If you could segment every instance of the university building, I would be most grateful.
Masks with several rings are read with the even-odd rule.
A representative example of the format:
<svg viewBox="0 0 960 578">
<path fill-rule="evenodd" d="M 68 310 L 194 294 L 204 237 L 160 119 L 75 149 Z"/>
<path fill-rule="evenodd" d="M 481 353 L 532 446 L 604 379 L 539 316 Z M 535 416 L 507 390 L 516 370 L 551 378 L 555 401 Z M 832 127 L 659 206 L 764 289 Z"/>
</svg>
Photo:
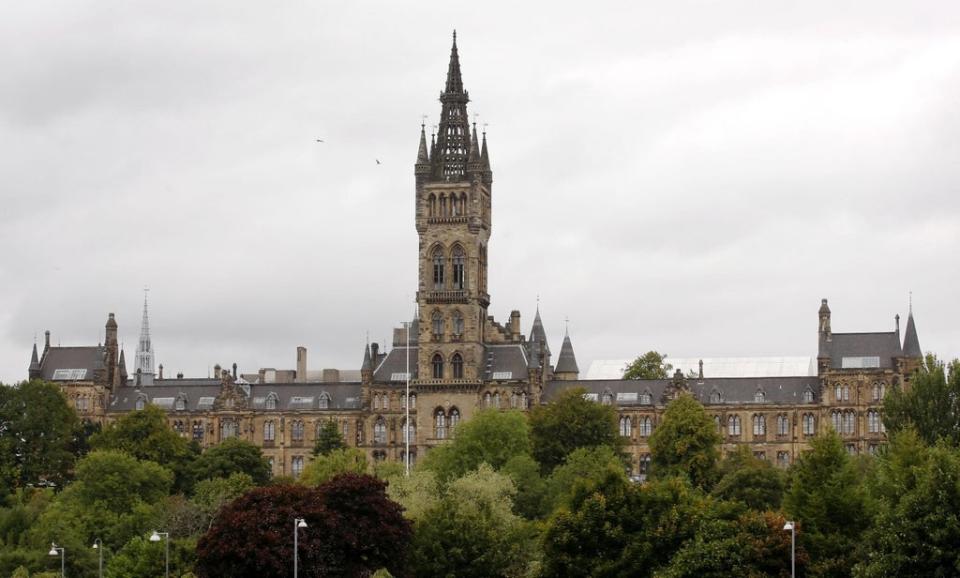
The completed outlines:
<svg viewBox="0 0 960 578">
<path fill-rule="evenodd" d="M 348 445 L 362 449 L 374 460 L 404 460 L 405 436 L 409 432 L 411 461 L 452 436 L 460 423 L 482 408 L 525 409 L 548 403 L 567 388 L 584 388 L 589 399 L 618 408 L 620 432 L 632 457 L 632 475 L 642 479 L 649 463 L 648 437 L 655 431 L 670 400 L 687 391 L 701 401 L 713 417 L 728 449 L 747 443 L 757 455 L 786 467 L 817 432 L 832 427 L 841 434 L 850 452 L 873 452 L 885 438 L 879 410 L 886 388 L 906 382 L 923 357 L 911 311 L 902 340 L 898 316 L 894 331 L 875 333 L 834 333 L 826 299 L 820 305 L 816 369 L 810 375 L 717 377 L 700 371 L 656 380 L 582 379 L 569 334 L 554 359 L 538 309 L 527 334 L 517 309 L 502 323 L 489 314 L 488 250 L 492 229 L 492 172 L 486 136 L 468 122 L 469 95 L 463 85 L 455 36 L 441 102 L 439 127 L 429 140 L 422 125 L 415 165 L 415 226 L 419 236 L 418 318 L 393 331 L 393 341 L 382 349 L 376 342 L 365 346 L 359 370 L 308 371 L 306 350 L 298 347 L 296 370 L 263 369 L 250 375 L 217 366 L 213 378 L 165 377 L 162 365 L 155 371 L 146 300 L 133 373 L 127 371 L 114 313 L 108 315 L 104 344 L 80 347 L 51 346 L 49 330 L 41 352 L 34 344 L 28 377 L 59 383 L 81 417 L 102 423 L 153 404 L 167 411 L 171 428 L 207 447 L 236 436 L 260 445 L 276 475 L 299 475 L 308 461 L 319 429 L 328 420 L 337 423 Z M 409 405 L 410 424 L 404 420 Z"/>
</svg>

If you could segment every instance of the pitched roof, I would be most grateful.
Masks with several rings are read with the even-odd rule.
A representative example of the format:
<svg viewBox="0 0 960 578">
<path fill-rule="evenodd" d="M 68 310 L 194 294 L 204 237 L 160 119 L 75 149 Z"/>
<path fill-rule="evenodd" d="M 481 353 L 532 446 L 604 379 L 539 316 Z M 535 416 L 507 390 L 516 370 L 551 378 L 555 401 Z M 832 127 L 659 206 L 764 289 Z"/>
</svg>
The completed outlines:
<svg viewBox="0 0 960 578">
<path fill-rule="evenodd" d="M 836 368 L 844 368 L 844 358 L 864 358 L 879 357 L 879 368 L 893 368 L 894 358 L 902 356 L 902 351 L 897 332 L 853 333 L 833 333 L 830 341 L 824 344 L 825 352 L 831 359 L 831 367 Z"/>
<path fill-rule="evenodd" d="M 539 309 L 537 309 L 528 341 L 533 342 L 535 341 L 541 343 L 541 350 L 544 355 L 549 356 L 550 354 L 550 350 L 545 331 L 540 314 Z"/>
<path fill-rule="evenodd" d="M 482 377 L 486 380 L 518 380 L 527 378 L 527 356 L 523 346 L 519 344 L 485 345 L 486 363 Z"/>
<path fill-rule="evenodd" d="M 313 384 L 293 383 L 281 384 L 249 385 L 250 408 L 254 411 L 306 410 L 329 409 L 360 409 L 360 383 L 319 383 Z M 154 403 L 166 410 L 176 412 L 175 403 L 178 398 L 183 398 L 186 412 L 208 411 L 212 408 L 213 400 L 222 392 L 220 383 L 209 384 L 210 380 L 164 380 L 164 382 L 180 382 L 172 384 L 121 388 L 111 401 L 109 411 L 135 411 L 138 398 L 147 403 Z M 272 396 L 276 399 L 276 410 L 267 410 L 266 399 Z M 327 408 L 322 407 L 322 399 L 327 399 Z"/>
<path fill-rule="evenodd" d="M 568 334 L 566 335 L 563 342 L 555 369 L 555 373 L 579 373 L 579 371 L 571 341 Z"/>
<path fill-rule="evenodd" d="M 419 351 L 419 347 L 409 347 L 409 355 L 406 347 L 394 347 L 382 360 L 377 366 L 374 371 L 374 381 L 381 382 L 394 382 L 405 381 L 407 369 L 409 366 L 410 379 L 416 379 L 417 375 L 418 355 Z"/>
<path fill-rule="evenodd" d="M 735 357 L 725 358 L 667 357 L 665 361 L 686 374 L 691 372 L 699 373 L 699 363 L 702 359 L 704 365 L 704 376 L 711 378 L 817 376 L 817 365 L 815 357 L 786 356 L 784 357 Z M 593 360 L 587 372 L 586 379 L 618 379 L 622 377 L 625 368 L 632 360 L 619 359 L 615 360 Z"/>
<path fill-rule="evenodd" d="M 920 346 L 913 316 L 911 311 L 909 314 L 905 334 L 902 353 L 905 357 L 919 358 L 924 355 Z"/>
<path fill-rule="evenodd" d="M 45 352 L 41 361 L 41 378 L 48 381 L 92 381 L 94 377 L 94 371 L 103 367 L 103 358 L 106 350 L 101 346 L 79 346 L 77 347 L 51 347 Z M 77 370 L 69 373 L 64 370 Z"/>
</svg>

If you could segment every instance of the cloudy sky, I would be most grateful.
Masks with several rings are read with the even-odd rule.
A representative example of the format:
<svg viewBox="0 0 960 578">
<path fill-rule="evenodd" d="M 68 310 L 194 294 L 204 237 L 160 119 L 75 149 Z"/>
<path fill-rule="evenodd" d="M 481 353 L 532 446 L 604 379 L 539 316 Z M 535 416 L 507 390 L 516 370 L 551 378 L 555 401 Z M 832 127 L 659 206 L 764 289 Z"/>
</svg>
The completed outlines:
<svg viewBox="0 0 960 578">
<path fill-rule="evenodd" d="M 417 239 L 413 223 L 414 166 L 421 114 L 437 120 L 453 27 L 457 29 L 469 109 L 487 126 L 494 177 L 494 225 L 490 253 L 491 312 L 503 321 L 516 307 L 528 331 L 537 300 L 556 351 L 567 316 L 582 370 L 594 359 L 628 358 L 653 348 L 678 356 L 816 355 L 816 313 L 822 296 L 831 299 L 834 331 L 892 330 L 896 312 L 905 315 L 911 290 L 922 347 L 949 358 L 960 355 L 960 6 L 955 2 L 573 2 L 544 5 L 516 2 L 143 2 L 9 2 L 0 15 L 0 382 L 24 379 L 34 338 L 50 328 L 55 345 L 98 343 L 108 311 L 116 312 L 129 360 L 139 331 L 144 286 L 149 286 L 154 346 L 168 374 L 205 375 L 212 364 L 238 363 L 242 371 L 295 366 L 295 346 L 307 345 L 311 367 L 358 368 L 366 335 L 378 342 L 413 311 Z"/>
</svg>

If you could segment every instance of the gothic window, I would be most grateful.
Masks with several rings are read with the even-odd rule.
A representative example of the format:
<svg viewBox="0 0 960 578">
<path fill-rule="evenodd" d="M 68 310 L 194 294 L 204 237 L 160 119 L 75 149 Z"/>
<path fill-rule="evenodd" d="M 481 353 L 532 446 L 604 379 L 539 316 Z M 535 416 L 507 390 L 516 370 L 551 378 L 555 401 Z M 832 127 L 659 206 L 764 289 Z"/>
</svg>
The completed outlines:
<svg viewBox="0 0 960 578">
<path fill-rule="evenodd" d="M 652 395 L 649 391 L 645 391 L 639 395 L 639 403 L 642 405 L 652 405 Z"/>
<path fill-rule="evenodd" d="M 765 394 L 762 390 L 758 389 L 755 393 L 754 398 L 754 403 L 764 403 L 765 399 Z"/>
<path fill-rule="evenodd" d="M 291 458 L 291 471 L 294 478 L 298 478 L 302 474 L 304 467 L 304 460 L 303 456 L 295 456 Z"/>
<path fill-rule="evenodd" d="M 842 401 L 842 387 L 839 383 L 835 385 L 835 389 L 834 396 L 836 402 L 838 402 Z"/>
<path fill-rule="evenodd" d="M 879 382 L 873 383 L 873 401 L 881 401 L 883 398 L 885 393 L 884 389 L 885 389 L 883 384 Z"/>
<path fill-rule="evenodd" d="M 484 396 L 484 407 L 489 409 L 492 405 L 492 395 L 490 392 L 486 392 Z"/>
<path fill-rule="evenodd" d="M 220 423 L 221 433 L 221 439 L 223 440 L 231 438 L 236 437 L 238 432 L 237 423 L 231 419 L 226 419 Z"/>
<path fill-rule="evenodd" d="M 446 439 L 446 416 L 442 408 L 437 408 L 434 413 L 435 427 L 435 439 Z"/>
<path fill-rule="evenodd" d="M 184 429 L 184 425 L 182 421 L 180 420 L 175 420 L 173 424 L 173 428 L 176 433 L 181 434 L 183 433 Z"/>
<path fill-rule="evenodd" d="M 304 425 L 303 421 L 296 420 L 292 422 L 291 431 L 291 435 L 292 441 L 297 442 L 302 442 L 304 438 Z"/>
<path fill-rule="evenodd" d="M 433 376 L 434 379 L 443 379 L 444 362 L 443 357 L 438 353 L 433 356 L 432 360 Z"/>
<path fill-rule="evenodd" d="M 467 194 L 465 193 L 461 193 L 460 198 L 461 215 L 465 215 L 467 211 Z"/>
<path fill-rule="evenodd" d="M 377 418 L 374 424 L 374 444 L 385 444 L 387 439 L 386 428 L 386 422 L 382 416 Z"/>
<path fill-rule="evenodd" d="M 459 311 L 455 311 L 453 315 L 453 335 L 456 337 L 461 337 L 464 332 L 464 320 L 463 316 Z"/>
<path fill-rule="evenodd" d="M 452 408 L 450 411 L 450 415 L 449 424 L 451 432 L 452 433 L 459 423 L 460 419 L 460 411 L 456 408 Z"/>
<path fill-rule="evenodd" d="M 779 451 L 777 454 L 777 465 L 782 468 L 786 469 L 790 463 L 790 453 L 786 451 Z"/>
<path fill-rule="evenodd" d="M 342 434 L 346 443 L 347 439 L 348 441 L 349 429 L 349 421 L 344 420 L 342 424 Z"/>
<path fill-rule="evenodd" d="M 620 435 L 624 437 L 630 437 L 632 433 L 632 424 L 630 418 L 627 416 L 621 416 L 619 419 L 619 425 Z"/>
<path fill-rule="evenodd" d="M 444 257 L 442 247 L 437 247 L 433 253 L 433 270 L 434 290 L 442 290 L 444 287 Z"/>
<path fill-rule="evenodd" d="M 722 433 L 722 419 L 720 415 L 714 415 L 714 419 L 715 427 L 717 433 Z"/>
<path fill-rule="evenodd" d="M 527 395 L 525 392 L 521 392 L 521 408 L 526 410 L 527 406 Z"/>
<path fill-rule="evenodd" d="M 814 395 L 812 390 L 808 388 L 803 393 L 802 401 L 809 404 L 814 402 Z"/>
<path fill-rule="evenodd" d="M 816 431 L 816 420 L 814 414 L 808 413 L 803 415 L 803 434 L 806 436 L 810 436 L 815 435 Z"/>
<path fill-rule="evenodd" d="M 407 439 L 407 435 L 409 434 L 409 442 L 412 444 L 416 443 L 416 422 L 411 420 L 410 424 L 409 431 L 408 430 L 406 420 L 403 420 L 403 425 L 401 429 L 404 443 L 406 443 Z"/>
<path fill-rule="evenodd" d="M 277 404 L 278 399 L 275 393 L 271 392 L 265 401 L 265 410 L 276 410 Z"/>
<path fill-rule="evenodd" d="M 435 340 L 441 339 L 444 332 L 443 329 L 443 314 L 439 310 L 432 313 L 432 332 Z"/>
<path fill-rule="evenodd" d="M 322 392 L 319 397 L 318 405 L 319 409 L 329 409 L 331 399 L 330 395 L 326 392 Z"/>
<path fill-rule="evenodd" d="M 364 442 L 364 427 L 363 420 L 356 420 L 356 444 L 359 445 Z"/>
<path fill-rule="evenodd" d="M 375 462 L 382 462 L 386 460 L 386 452 L 382 450 L 378 450 L 373 452 L 373 458 Z"/>
<path fill-rule="evenodd" d="M 440 215 L 444 217 L 448 216 L 447 207 L 447 198 L 445 194 L 440 194 Z"/>
<path fill-rule="evenodd" d="M 652 419 L 648 416 L 644 416 L 639 419 L 638 423 L 639 429 L 639 435 L 642 437 L 648 437 L 652 434 L 653 424 Z"/>
<path fill-rule="evenodd" d="M 178 396 L 175 402 L 175 411 L 182 411 L 186 410 L 186 399 L 182 396 Z"/>
<path fill-rule="evenodd" d="M 204 428 L 202 422 L 194 421 L 193 424 L 193 439 L 199 442 L 203 440 L 204 434 Z"/>
<path fill-rule="evenodd" d="M 641 482 L 645 481 L 648 475 L 650 467 L 651 461 L 651 456 L 648 454 L 640 455 L 638 467 L 639 471 L 639 477 Z"/>
<path fill-rule="evenodd" d="M 853 434 L 855 431 L 856 413 L 851 410 L 844 412 L 843 417 L 843 434 L 848 435 Z"/>
<path fill-rule="evenodd" d="M 462 379 L 464 375 L 463 357 L 459 353 L 455 353 L 451 359 L 452 370 L 454 379 Z"/>
<path fill-rule="evenodd" d="M 601 401 L 603 405 L 612 405 L 613 401 L 613 397 L 612 393 L 608 392 L 604 392 L 601 397 Z"/>
<path fill-rule="evenodd" d="M 390 407 L 390 401 L 389 394 L 385 393 L 384 393 L 381 400 L 381 406 L 383 410 L 388 411 L 389 411 Z"/>
<path fill-rule="evenodd" d="M 753 416 L 753 432 L 754 436 L 762 436 L 766 434 L 766 430 L 765 417 L 764 415 L 757 414 Z"/>
<path fill-rule="evenodd" d="M 410 397 L 410 408 L 412 409 L 416 409 L 416 404 L 417 398 L 416 394 L 411 394 Z"/>
<path fill-rule="evenodd" d="M 710 403 L 714 404 L 718 404 L 722 403 L 722 395 L 719 391 L 715 390 L 711 392 L 710 399 Z"/>
<path fill-rule="evenodd" d="M 844 402 L 845 401 L 849 401 L 850 395 L 850 390 L 849 386 L 845 385 L 844 384 L 842 393 Z"/>
<path fill-rule="evenodd" d="M 766 452 L 764 451 L 755 451 L 757 452 L 753 452 L 754 457 L 759 460 L 766 461 Z"/>
<path fill-rule="evenodd" d="M 275 423 L 272 421 L 265 421 L 263 427 L 263 438 L 265 442 L 273 442 L 275 439 Z"/>
<path fill-rule="evenodd" d="M 741 436 L 741 420 L 739 416 L 735 415 L 728 416 L 728 436 Z"/>
<path fill-rule="evenodd" d="M 137 399 L 135 405 L 135 409 L 138 410 L 143 410 L 145 406 L 146 401 L 145 396 L 140 395 Z"/>
<path fill-rule="evenodd" d="M 453 288 L 457 290 L 463 290 L 465 286 L 465 260 L 463 248 L 457 244 L 453 250 L 453 256 L 452 260 L 453 264 Z"/>
<path fill-rule="evenodd" d="M 880 421 L 879 416 L 879 412 L 876 410 L 868 410 L 867 414 L 868 420 L 868 433 L 879 433 L 880 429 L 879 424 Z"/>
<path fill-rule="evenodd" d="M 843 432 L 842 425 L 842 412 L 835 410 L 831 412 L 831 424 L 835 432 L 839 434 Z"/>
<path fill-rule="evenodd" d="M 850 444 L 846 444 L 846 449 L 848 454 L 852 456 L 857 454 L 857 449 L 855 444 L 851 443 Z"/>
<path fill-rule="evenodd" d="M 380 398 L 381 400 L 379 393 L 378 393 L 374 395 L 374 399 L 373 408 L 375 410 L 379 410 L 380 408 Z"/>
<path fill-rule="evenodd" d="M 789 417 L 783 414 L 777 415 L 777 435 L 784 436 L 789 434 Z"/>
<path fill-rule="evenodd" d="M 428 217 L 436 217 L 436 204 L 437 200 L 435 194 L 431 193 L 428 198 Z"/>
<path fill-rule="evenodd" d="M 514 409 L 518 408 L 518 396 L 516 392 L 512 392 L 510 396 L 510 407 Z"/>
</svg>

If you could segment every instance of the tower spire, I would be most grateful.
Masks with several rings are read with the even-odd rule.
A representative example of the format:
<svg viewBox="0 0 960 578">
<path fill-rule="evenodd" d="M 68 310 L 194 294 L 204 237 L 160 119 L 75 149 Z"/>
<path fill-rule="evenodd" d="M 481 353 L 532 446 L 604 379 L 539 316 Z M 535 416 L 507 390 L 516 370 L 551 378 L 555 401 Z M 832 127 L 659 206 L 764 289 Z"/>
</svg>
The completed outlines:
<svg viewBox="0 0 960 578">
<path fill-rule="evenodd" d="M 418 165 L 425 164 L 429 163 L 429 158 L 427 146 L 426 142 L 425 129 L 425 124 L 421 124 L 421 131 L 417 162 Z"/>
<path fill-rule="evenodd" d="M 470 145 L 470 128 L 468 123 L 467 104 L 470 98 L 463 86 L 455 33 L 451 50 L 445 87 L 440 96 L 442 107 L 435 152 L 431 158 L 432 180 L 437 181 L 448 181 L 459 182 L 464 180 L 466 173 L 466 163 Z"/>
<path fill-rule="evenodd" d="M 446 93 L 463 93 L 463 85 L 461 75 L 460 66 L 456 41 L 456 29 L 453 32 L 453 40 L 448 68 L 445 90 Z"/>
<path fill-rule="evenodd" d="M 141 374 L 142 378 L 141 381 L 143 385 L 152 385 L 154 376 L 154 354 L 151 341 L 149 325 L 148 304 L 148 296 L 149 288 L 144 288 L 144 301 L 141 330 L 136 353 L 135 371 Z"/>
</svg>

